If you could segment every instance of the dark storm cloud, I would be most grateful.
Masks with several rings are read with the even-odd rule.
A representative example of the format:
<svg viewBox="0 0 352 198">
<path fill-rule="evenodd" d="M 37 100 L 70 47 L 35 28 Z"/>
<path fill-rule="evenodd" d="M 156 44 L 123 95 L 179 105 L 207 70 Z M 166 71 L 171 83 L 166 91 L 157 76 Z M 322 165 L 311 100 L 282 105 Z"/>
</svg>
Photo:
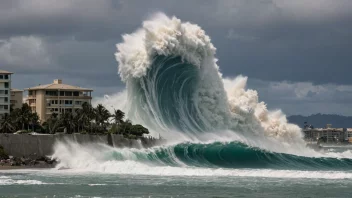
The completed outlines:
<svg viewBox="0 0 352 198">
<path fill-rule="evenodd" d="M 2 69 L 14 71 L 15 86 L 22 88 L 40 83 L 38 79 L 51 82 L 52 78 L 60 77 L 71 83 L 86 87 L 95 87 L 98 91 L 94 94 L 99 95 L 124 87 L 117 75 L 117 65 L 114 55 L 116 50 L 115 44 L 121 41 L 121 34 L 130 33 L 140 26 L 143 20 L 157 11 L 161 11 L 169 15 L 175 15 L 183 20 L 199 24 L 210 35 L 217 50 L 221 72 L 228 77 L 242 74 L 267 83 L 265 87 L 254 83 L 253 88 L 258 87 L 269 104 L 272 102 L 281 103 L 266 93 L 272 91 L 270 82 L 311 82 L 315 85 L 327 87 L 331 84 L 349 86 L 352 82 L 351 74 L 352 50 L 352 1 L 348 0 L 231 0 L 211 1 L 213 0 L 173 1 L 152 0 L 148 1 L 128 0 L 74 0 L 7 0 L 0 2 L 0 64 Z M 342 100 L 331 100 L 332 96 L 322 95 L 313 98 L 315 92 L 309 92 L 310 100 L 293 97 L 293 101 L 283 105 L 289 112 L 295 112 L 295 107 L 300 103 L 304 106 L 317 99 L 321 103 L 348 103 L 342 98 L 349 98 L 349 92 L 336 92 Z M 303 110 L 296 107 L 298 113 Z"/>
</svg>

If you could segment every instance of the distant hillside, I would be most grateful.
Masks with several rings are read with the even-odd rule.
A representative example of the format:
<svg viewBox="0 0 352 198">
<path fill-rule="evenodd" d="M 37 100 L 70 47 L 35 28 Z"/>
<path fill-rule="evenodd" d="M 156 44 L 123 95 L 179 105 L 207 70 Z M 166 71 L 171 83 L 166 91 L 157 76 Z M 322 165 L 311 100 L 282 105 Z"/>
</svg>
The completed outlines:
<svg viewBox="0 0 352 198">
<path fill-rule="evenodd" d="M 306 116 L 296 115 L 290 116 L 286 119 L 288 119 L 290 123 L 292 123 L 296 124 L 302 128 L 304 124 L 304 122 L 307 122 L 312 125 L 316 128 L 325 127 L 327 123 L 328 124 L 332 124 L 332 127 L 341 128 L 352 128 L 352 116 L 345 116 L 337 115 L 331 114 L 333 115 L 327 114 L 313 114 L 315 115 Z"/>
</svg>

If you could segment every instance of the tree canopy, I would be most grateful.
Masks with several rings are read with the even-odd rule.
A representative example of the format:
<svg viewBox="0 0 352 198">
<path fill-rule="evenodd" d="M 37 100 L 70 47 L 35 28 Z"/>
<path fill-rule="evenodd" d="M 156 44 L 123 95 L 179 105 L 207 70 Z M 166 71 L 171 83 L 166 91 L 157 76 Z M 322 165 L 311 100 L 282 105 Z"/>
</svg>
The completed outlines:
<svg viewBox="0 0 352 198">
<path fill-rule="evenodd" d="M 44 123 L 40 123 L 38 114 L 36 112 L 32 112 L 28 104 L 23 104 L 21 108 L 15 109 L 11 109 L 10 115 L 6 114 L 0 121 L 0 133 L 13 133 L 17 131 L 24 131 L 31 132 L 29 131 L 52 134 L 59 132 L 74 133 L 84 133 L 95 134 L 112 133 L 124 135 L 125 137 L 132 138 L 142 137 L 145 134 L 149 134 L 149 130 L 141 125 L 137 124 L 134 126 L 130 120 L 124 120 L 125 116 L 125 113 L 118 109 L 111 114 L 101 103 L 95 107 L 88 103 L 83 103 L 81 108 L 79 108 L 74 111 L 63 111 L 60 115 L 52 111 L 49 118 Z"/>
</svg>

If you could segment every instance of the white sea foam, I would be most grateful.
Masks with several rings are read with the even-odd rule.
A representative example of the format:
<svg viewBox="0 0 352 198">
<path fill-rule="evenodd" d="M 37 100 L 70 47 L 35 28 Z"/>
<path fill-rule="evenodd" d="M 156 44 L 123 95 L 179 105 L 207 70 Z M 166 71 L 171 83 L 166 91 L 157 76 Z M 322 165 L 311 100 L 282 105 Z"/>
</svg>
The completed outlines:
<svg viewBox="0 0 352 198">
<path fill-rule="evenodd" d="M 42 185 L 47 184 L 49 183 L 45 183 L 37 180 L 16 180 L 9 178 L 0 178 L 0 186 L 3 185 Z"/>
<path fill-rule="evenodd" d="M 99 162 L 92 164 L 88 164 L 84 166 L 77 165 L 69 169 L 61 170 L 54 169 L 42 170 L 37 169 L 33 170 L 26 169 L 22 170 L 14 170 L 9 172 L 18 173 L 25 173 L 55 176 L 60 175 L 72 176 L 77 175 L 111 174 L 128 175 L 162 176 L 179 177 L 235 177 L 251 177 L 274 178 L 318 179 L 338 180 L 339 179 L 352 179 L 352 172 L 340 171 L 311 171 L 289 170 L 258 169 L 224 169 L 220 168 L 218 169 L 208 168 L 186 167 L 155 166 L 148 166 L 148 165 L 133 161 L 106 161 L 104 162 Z M 8 178 L 3 180 L 0 179 L 0 185 L 55 185 L 66 184 L 64 183 L 47 183 L 36 180 L 16 180 Z M 109 184 L 99 183 L 92 183 L 88 186 L 103 186 Z"/>
<path fill-rule="evenodd" d="M 108 184 L 106 184 L 87 184 L 90 186 L 104 186 Z"/>
<path fill-rule="evenodd" d="M 227 169 L 201 168 L 185 166 L 175 167 L 164 165 L 157 165 L 153 164 L 151 165 L 135 160 L 135 156 L 129 151 L 125 150 L 126 159 L 121 161 L 104 159 L 101 152 L 99 157 L 92 155 L 87 156 L 91 149 L 85 149 L 86 153 L 81 153 L 84 151 L 76 151 L 74 155 L 70 155 L 70 158 L 61 157 L 62 152 L 58 152 L 55 154 L 61 161 L 57 168 L 64 167 L 69 169 L 59 170 L 63 173 L 76 173 L 93 172 L 113 174 L 142 175 L 165 176 L 205 176 L 228 177 L 260 177 L 283 178 L 310 178 L 333 179 L 352 179 L 352 173 L 339 171 L 307 171 L 285 170 L 257 169 Z M 61 151 L 63 151 L 61 147 Z"/>
<path fill-rule="evenodd" d="M 254 169 L 231 169 L 201 168 L 191 167 L 178 160 L 173 151 L 173 149 L 169 149 L 168 154 L 176 167 L 163 163 L 156 155 L 158 148 L 142 149 L 120 148 L 114 148 L 101 144 L 92 144 L 82 145 L 70 142 L 56 144 L 54 157 L 60 161 L 56 169 L 75 173 L 80 172 L 95 172 L 121 174 L 144 175 L 177 176 L 223 176 L 246 177 L 273 177 L 296 178 L 318 178 L 335 179 L 352 178 L 352 173 L 348 172 L 330 171 L 294 171 L 276 170 Z M 319 154 L 322 156 L 341 157 L 341 154 L 331 153 L 326 154 Z M 140 156 L 146 156 L 153 161 L 141 160 Z M 113 153 L 118 153 L 120 156 L 116 158 L 111 157 Z M 350 152 L 343 154 L 346 155 L 351 156 Z M 167 146 L 162 146 L 164 150 L 168 148 Z"/>
</svg>

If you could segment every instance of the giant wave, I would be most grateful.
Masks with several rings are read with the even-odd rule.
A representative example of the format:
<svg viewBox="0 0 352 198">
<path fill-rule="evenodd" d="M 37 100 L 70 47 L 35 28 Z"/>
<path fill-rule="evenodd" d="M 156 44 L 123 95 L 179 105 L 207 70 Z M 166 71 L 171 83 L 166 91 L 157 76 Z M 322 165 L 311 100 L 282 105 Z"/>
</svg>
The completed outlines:
<svg viewBox="0 0 352 198">
<path fill-rule="evenodd" d="M 126 84 L 129 104 L 129 117 L 150 127 L 155 131 L 165 134 L 172 130 L 180 131 L 185 134 L 194 135 L 205 131 L 230 130 L 245 133 L 254 133 L 267 136 L 282 138 L 281 141 L 298 141 L 302 140 L 300 130 L 297 126 L 287 123 L 283 114 L 269 112 L 263 102 L 259 103 L 257 93 L 252 90 L 245 91 L 245 81 L 234 82 L 233 89 L 225 90 L 222 75 L 216 62 L 215 54 L 216 50 L 210 39 L 199 26 L 188 23 L 183 23 L 175 17 L 170 18 L 162 14 L 158 14 L 151 19 L 144 22 L 143 27 L 132 34 L 123 35 L 123 42 L 117 45 L 116 58 L 119 64 L 118 70 L 121 78 Z"/>
<path fill-rule="evenodd" d="M 147 126 L 154 135 L 160 134 L 168 140 L 169 144 L 161 147 L 141 150 L 131 149 L 115 149 L 97 146 L 99 153 L 104 153 L 104 159 L 91 159 L 94 151 L 84 152 L 88 147 L 78 146 L 74 143 L 57 143 L 54 156 L 61 161 L 60 166 L 75 168 L 89 167 L 90 170 L 111 169 L 121 169 L 121 165 L 139 167 L 149 174 L 154 174 L 153 166 L 188 168 L 193 167 L 216 168 L 259 168 L 282 169 L 298 169 L 302 170 L 313 169 L 331 170 L 348 169 L 352 164 L 350 152 L 342 153 L 320 153 L 306 147 L 301 130 L 298 126 L 288 123 L 284 114 L 280 111 L 269 111 L 264 102 L 259 102 L 258 93 L 254 90 L 246 90 L 247 78 L 242 76 L 232 79 L 223 79 L 215 57 L 216 49 L 211 42 L 211 40 L 199 26 L 188 22 L 184 23 L 176 17 L 169 17 L 162 13 L 158 13 L 144 22 L 141 28 L 131 34 L 123 35 L 123 42 L 117 45 L 117 51 L 115 55 L 118 62 L 118 72 L 122 80 L 126 85 L 126 90 L 115 97 L 107 97 L 100 102 L 107 103 L 111 106 L 123 104 L 122 109 L 128 113 L 128 118 L 133 121 Z M 70 155 L 79 160 L 74 160 Z"/>
</svg>

